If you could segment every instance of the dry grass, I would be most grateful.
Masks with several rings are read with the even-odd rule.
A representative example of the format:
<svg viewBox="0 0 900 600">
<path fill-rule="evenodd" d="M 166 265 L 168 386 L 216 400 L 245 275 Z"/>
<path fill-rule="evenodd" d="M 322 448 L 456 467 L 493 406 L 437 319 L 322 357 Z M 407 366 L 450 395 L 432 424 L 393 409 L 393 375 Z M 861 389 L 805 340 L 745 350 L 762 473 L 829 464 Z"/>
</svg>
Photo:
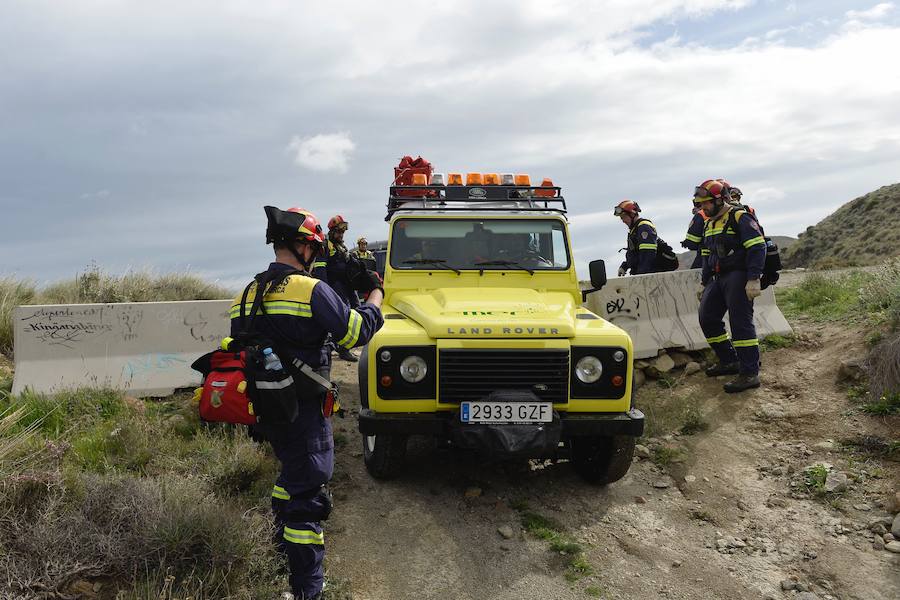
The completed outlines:
<svg viewBox="0 0 900 600">
<path fill-rule="evenodd" d="M 36 293 L 35 284 L 26 280 L 17 280 L 11 277 L 1 277 L 0 282 L 0 353 L 11 356 L 13 351 L 13 338 L 12 315 L 14 308 L 20 305 L 33 303 Z"/>
<path fill-rule="evenodd" d="M 867 369 L 869 377 L 870 389 L 873 397 L 880 398 L 888 394 L 900 394 L 900 331 L 887 339 L 879 343 L 871 350 L 867 359 Z"/>
</svg>

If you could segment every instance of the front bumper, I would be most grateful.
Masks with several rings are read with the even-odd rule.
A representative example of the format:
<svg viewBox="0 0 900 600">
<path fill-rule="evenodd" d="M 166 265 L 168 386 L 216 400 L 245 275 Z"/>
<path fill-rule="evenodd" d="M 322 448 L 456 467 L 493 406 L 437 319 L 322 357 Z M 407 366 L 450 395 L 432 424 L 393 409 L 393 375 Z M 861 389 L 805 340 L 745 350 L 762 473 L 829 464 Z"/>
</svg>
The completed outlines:
<svg viewBox="0 0 900 600">
<path fill-rule="evenodd" d="M 449 436 L 463 426 L 459 421 L 458 413 L 378 413 L 364 407 L 359 413 L 358 430 L 365 435 L 388 434 Z M 606 436 L 621 435 L 636 437 L 642 435 L 644 427 L 644 415 L 639 409 L 632 409 L 624 413 L 558 413 L 561 439 L 592 435 Z M 493 425 L 490 427 L 523 427 L 520 425 Z M 464 427 L 477 427 L 477 425 L 467 425 Z"/>
</svg>

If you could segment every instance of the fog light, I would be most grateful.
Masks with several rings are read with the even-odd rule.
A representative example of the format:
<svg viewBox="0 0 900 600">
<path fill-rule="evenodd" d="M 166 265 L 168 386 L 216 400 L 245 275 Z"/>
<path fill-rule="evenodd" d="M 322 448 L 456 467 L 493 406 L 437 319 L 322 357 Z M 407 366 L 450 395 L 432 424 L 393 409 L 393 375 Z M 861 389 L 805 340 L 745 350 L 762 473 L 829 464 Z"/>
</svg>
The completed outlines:
<svg viewBox="0 0 900 600">
<path fill-rule="evenodd" d="M 614 375 L 611 379 L 613 386 L 618 387 L 622 385 L 623 385 L 624 381 L 623 377 L 619 375 Z"/>
<path fill-rule="evenodd" d="M 596 356 L 585 356 L 578 361 L 575 368 L 576 377 L 582 382 L 587 384 L 596 382 L 602 376 L 602 363 Z"/>
<path fill-rule="evenodd" d="M 383 388 L 384 387 L 390 387 L 392 384 L 392 380 L 391 376 L 387 375 L 385 375 L 381 377 L 380 382 Z"/>
<path fill-rule="evenodd" d="M 389 350 L 382 350 L 380 354 L 380 358 L 382 362 L 388 362 L 391 360 L 392 356 Z"/>
<path fill-rule="evenodd" d="M 625 354 L 622 350 L 618 350 L 613 353 L 613 359 L 617 362 L 622 362 L 625 358 Z"/>
<path fill-rule="evenodd" d="M 404 358 L 400 365 L 400 373 L 403 379 L 410 383 L 417 383 L 421 381 L 425 378 L 427 371 L 427 365 L 424 359 L 416 355 L 412 355 Z"/>
</svg>

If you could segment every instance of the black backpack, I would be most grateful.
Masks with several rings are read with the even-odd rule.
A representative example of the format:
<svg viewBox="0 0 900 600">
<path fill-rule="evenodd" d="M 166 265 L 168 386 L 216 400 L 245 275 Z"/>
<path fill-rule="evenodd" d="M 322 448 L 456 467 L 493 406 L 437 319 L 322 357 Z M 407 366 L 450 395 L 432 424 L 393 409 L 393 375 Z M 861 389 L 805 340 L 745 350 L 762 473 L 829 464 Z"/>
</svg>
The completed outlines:
<svg viewBox="0 0 900 600">
<path fill-rule="evenodd" d="M 765 289 L 771 285 L 776 284 L 780 276 L 780 271 L 783 267 L 778 246 L 770 237 L 766 236 L 764 230 L 755 214 L 748 206 L 742 204 L 737 206 L 737 210 L 742 210 L 756 222 L 765 241 L 766 247 L 766 254 L 761 281 L 761 289 Z M 736 210 L 731 210 L 726 221 L 725 230 L 730 228 L 737 233 L 737 220 L 735 216 Z"/>
<path fill-rule="evenodd" d="M 658 272 L 671 271 L 677 270 L 679 265 L 678 257 L 677 256 L 670 245 L 660 238 L 658 236 L 657 243 L 656 266 Z"/>
</svg>

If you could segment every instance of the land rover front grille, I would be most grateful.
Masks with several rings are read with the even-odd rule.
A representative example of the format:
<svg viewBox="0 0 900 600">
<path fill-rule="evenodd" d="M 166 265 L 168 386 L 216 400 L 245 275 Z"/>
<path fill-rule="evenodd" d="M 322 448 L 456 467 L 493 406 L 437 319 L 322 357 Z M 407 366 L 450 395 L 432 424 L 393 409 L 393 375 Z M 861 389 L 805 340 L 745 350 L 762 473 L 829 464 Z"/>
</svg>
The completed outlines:
<svg viewBox="0 0 900 600">
<path fill-rule="evenodd" d="M 569 375 L 569 351 L 564 349 L 512 350 L 490 349 L 447 349 L 439 351 L 439 403 L 454 403 L 483 399 L 493 391 L 532 391 L 540 400 L 561 403 L 567 402 Z"/>
</svg>

